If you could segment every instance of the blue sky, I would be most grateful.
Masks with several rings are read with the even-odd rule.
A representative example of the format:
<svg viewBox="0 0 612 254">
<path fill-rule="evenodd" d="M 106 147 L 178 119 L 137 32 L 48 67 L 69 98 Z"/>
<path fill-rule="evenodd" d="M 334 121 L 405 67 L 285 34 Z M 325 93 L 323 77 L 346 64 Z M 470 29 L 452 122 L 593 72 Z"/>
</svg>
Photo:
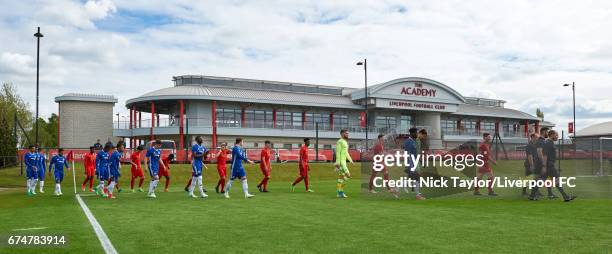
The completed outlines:
<svg viewBox="0 0 612 254">
<path fill-rule="evenodd" d="M 78 1 L 60 0 L 16 1 L 0 0 L 0 37 L 4 39 L 0 47 L 0 81 L 13 83 L 30 104 L 34 106 L 35 41 L 32 35 L 38 25 L 44 33 L 41 49 L 41 107 L 43 115 L 48 115 L 58 110 L 53 97 L 70 92 L 84 92 L 115 95 L 120 99 L 115 110 L 122 114 L 128 113 L 123 106 L 126 100 L 154 90 L 170 86 L 172 75 L 200 74 L 359 87 L 363 83 L 361 70 L 353 64 L 357 61 L 368 57 L 370 85 L 402 77 L 415 76 L 430 78 L 449 85 L 465 95 L 504 99 L 508 107 L 534 114 L 537 107 L 544 109 L 546 119 L 565 129 L 571 118 L 571 89 L 562 87 L 563 83 L 575 81 L 577 85 L 578 129 L 594 123 L 612 120 L 612 42 L 609 31 L 612 26 L 612 4 L 604 1 L 393 1 L 206 1 L 120 0 Z"/>
</svg>

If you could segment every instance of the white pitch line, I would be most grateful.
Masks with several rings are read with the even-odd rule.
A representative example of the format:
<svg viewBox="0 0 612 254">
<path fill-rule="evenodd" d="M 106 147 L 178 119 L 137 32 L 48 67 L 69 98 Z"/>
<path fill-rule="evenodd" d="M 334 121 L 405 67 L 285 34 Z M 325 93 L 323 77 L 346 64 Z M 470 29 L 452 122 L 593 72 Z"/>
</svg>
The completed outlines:
<svg viewBox="0 0 612 254">
<path fill-rule="evenodd" d="M 37 230 L 45 229 L 48 227 L 35 227 L 31 228 L 26 228 L 14 229 L 11 231 L 22 231 Z"/>
<path fill-rule="evenodd" d="M 76 196 L 77 200 L 85 214 L 93 228 L 106 254 L 117 254 L 117 252 L 110 240 L 106 234 L 85 203 L 82 199 L 78 193 Z"/>
</svg>

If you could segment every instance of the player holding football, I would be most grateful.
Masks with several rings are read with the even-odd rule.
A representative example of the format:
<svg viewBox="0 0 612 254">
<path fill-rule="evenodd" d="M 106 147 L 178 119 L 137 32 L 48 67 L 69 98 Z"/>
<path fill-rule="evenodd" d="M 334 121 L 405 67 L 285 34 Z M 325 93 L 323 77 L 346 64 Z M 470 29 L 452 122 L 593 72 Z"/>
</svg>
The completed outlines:
<svg viewBox="0 0 612 254">
<path fill-rule="evenodd" d="M 124 149 L 125 143 L 121 141 L 117 143 L 116 151 L 115 149 L 111 154 L 110 159 L 110 183 L 108 186 L 108 198 L 115 199 L 113 198 L 117 198 L 113 195 L 115 187 L 118 185 L 120 174 L 121 165 L 120 160 L 122 156 Z M 121 190 L 117 187 L 119 191 Z"/>
<path fill-rule="evenodd" d="M 203 190 L 202 170 L 206 167 L 203 162 L 204 157 L 207 152 L 207 150 L 203 144 L 203 139 L 199 136 L 195 137 L 196 143 L 192 147 L 192 161 L 191 165 L 192 169 L 192 176 L 191 183 L 189 189 L 189 196 L 193 198 L 197 198 L 196 197 L 193 192 L 196 186 L 198 187 L 200 194 L 201 198 L 206 198 L 207 194 Z"/>
<path fill-rule="evenodd" d="M 67 170 L 70 170 L 70 168 L 65 157 L 64 158 L 63 151 L 65 151 L 61 148 L 58 149 L 58 154 L 52 157 L 49 164 L 49 171 L 50 173 L 53 168 L 54 174 L 55 184 L 56 182 L 54 194 L 58 196 L 64 195 L 63 194 L 61 190 L 61 182 L 63 181 L 64 175 L 64 168 L 65 166 Z"/>
<path fill-rule="evenodd" d="M 28 152 L 24 154 L 24 162 L 26 166 L 27 188 L 27 195 L 30 196 L 36 195 L 35 189 L 36 185 L 36 182 L 38 178 L 38 155 L 35 151 L 35 145 L 28 145 Z"/>
<path fill-rule="evenodd" d="M 171 162 L 174 158 L 174 154 L 169 154 L 168 156 L 162 159 L 160 163 L 163 163 L 164 165 L 163 169 L 161 166 L 158 175 L 160 179 L 163 177 L 167 178 L 166 179 L 164 192 L 168 192 L 169 190 L 170 176 L 170 164 Z"/>
<path fill-rule="evenodd" d="M 260 192 L 269 192 L 267 186 L 268 188 L 268 182 L 270 178 L 271 168 L 270 161 L 272 152 L 271 149 L 271 143 L 269 140 L 265 140 L 264 145 L 264 147 L 261 152 L 260 157 L 260 169 L 264 177 L 263 178 L 259 183 L 257 187 Z"/>
<path fill-rule="evenodd" d="M 99 184 L 96 190 L 96 194 L 101 195 L 99 196 L 107 197 L 107 194 L 105 192 L 105 181 L 109 180 L 110 176 L 110 155 L 113 151 L 113 147 L 112 144 L 105 144 L 104 148 L 96 155 L 96 171 L 98 175 L 99 180 Z"/>
<path fill-rule="evenodd" d="M 341 138 L 337 141 L 336 146 L 336 161 L 334 165 L 336 173 L 338 174 L 337 179 L 337 198 L 345 198 L 349 197 L 345 194 L 344 189 L 346 182 L 351 177 L 350 172 L 346 163 L 347 159 L 353 165 L 353 161 L 349 153 L 349 148 L 348 144 L 349 132 L 345 128 L 340 131 Z"/>
<path fill-rule="evenodd" d="M 155 189 L 159 181 L 158 170 L 159 172 L 160 167 L 164 168 L 164 164 L 160 164 L 161 152 L 160 148 L 162 144 L 161 140 L 158 139 L 154 141 L 152 146 L 148 150 L 146 154 L 145 161 L 147 168 L 152 179 L 150 183 L 148 192 L 147 197 L 152 198 L 156 198 Z"/>
<path fill-rule="evenodd" d="M 141 154 L 144 149 L 142 145 L 139 145 L 136 149 L 136 151 L 132 153 L 130 157 L 131 169 L 131 179 L 130 183 L 131 191 L 135 192 L 134 186 L 134 182 L 136 178 L 139 178 L 138 189 L 139 192 L 143 192 L 142 185 L 144 181 L 144 175 L 143 171 L 141 167 L 141 162 L 140 160 Z"/>
<path fill-rule="evenodd" d="M 299 153 L 299 175 L 291 185 L 291 192 L 294 192 L 295 187 L 300 181 L 304 180 L 305 188 L 306 192 L 314 192 L 313 190 L 309 188 L 309 181 L 308 174 L 309 170 L 308 159 L 309 159 L 308 154 L 308 148 L 310 144 L 310 139 L 308 138 L 304 138 L 304 143 L 301 147 Z"/>
<path fill-rule="evenodd" d="M 44 193 L 44 192 L 43 188 L 44 184 L 46 169 L 46 164 L 45 149 L 43 148 L 38 148 L 38 175 L 39 191 L 40 193 Z"/>
<path fill-rule="evenodd" d="M 82 191 L 85 191 L 86 186 L 89 181 L 89 191 L 93 193 L 93 186 L 95 170 L 95 162 L 96 158 L 95 151 L 95 147 L 91 145 L 89 153 L 85 154 L 84 158 L 85 178 L 84 182 L 82 184 Z"/>
<path fill-rule="evenodd" d="M 497 196 L 497 194 L 493 191 L 492 186 L 493 176 L 494 178 L 493 172 L 488 162 L 494 163 L 492 164 L 497 165 L 497 163 L 491 156 L 490 149 L 490 145 L 492 138 L 490 133 L 483 133 L 483 140 L 480 144 L 478 148 L 479 150 L 479 154 L 482 156 L 483 164 L 482 166 L 478 168 L 477 179 L 481 179 L 483 176 L 487 176 L 487 187 L 489 196 Z M 474 195 L 480 195 L 479 188 L 477 184 L 474 191 Z"/>
<path fill-rule="evenodd" d="M 250 198 L 254 196 L 248 192 L 248 186 L 245 169 L 242 164 L 243 160 L 251 164 L 254 164 L 253 161 L 249 160 L 246 155 L 242 148 L 243 142 L 242 138 L 236 138 L 235 144 L 232 150 L 231 176 L 225 188 L 225 192 L 224 194 L 225 198 L 230 198 L 229 194 L 232 184 L 233 180 L 237 178 L 241 180 L 243 191 L 245 198 Z"/>
<path fill-rule="evenodd" d="M 227 142 L 226 144 L 225 142 L 221 144 L 221 148 L 219 152 L 218 152 L 216 156 L 217 160 L 217 169 L 219 176 L 219 180 L 215 188 L 216 193 L 225 193 L 224 188 L 225 188 L 226 180 L 226 165 L 228 157 L 228 156 L 231 152 L 227 147 Z"/>
</svg>

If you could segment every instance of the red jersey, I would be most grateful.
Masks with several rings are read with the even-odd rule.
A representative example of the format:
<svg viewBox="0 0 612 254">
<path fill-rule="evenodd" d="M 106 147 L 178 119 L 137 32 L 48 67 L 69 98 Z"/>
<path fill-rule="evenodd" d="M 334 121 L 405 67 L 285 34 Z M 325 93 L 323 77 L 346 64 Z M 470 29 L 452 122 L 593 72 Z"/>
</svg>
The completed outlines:
<svg viewBox="0 0 612 254">
<path fill-rule="evenodd" d="M 269 170 L 270 168 L 270 161 L 271 153 L 270 149 L 266 148 L 265 148 L 261 150 L 260 165 L 260 169 L 263 170 Z"/>
<path fill-rule="evenodd" d="M 161 162 L 165 166 L 165 170 L 165 171 L 169 171 L 169 165 L 171 160 L 167 157 L 163 158 L 162 158 L 160 162 L 159 170 L 162 171 L 164 170 L 162 167 Z"/>
<path fill-rule="evenodd" d="M 384 151 L 384 147 L 382 142 L 378 142 L 374 147 L 374 154 L 382 154 Z"/>
<path fill-rule="evenodd" d="M 300 156 L 300 164 L 304 166 L 308 166 L 308 147 L 306 145 L 302 145 L 299 152 Z"/>
<path fill-rule="evenodd" d="M 139 169 L 137 170 L 141 169 L 140 156 L 140 152 L 133 152 L 130 157 L 130 161 L 135 164 L 136 164 L 136 166 L 132 165 L 131 169 L 134 170 Z"/>
<path fill-rule="evenodd" d="M 482 159 L 484 163 L 483 167 L 487 167 L 489 166 L 488 164 L 490 156 L 490 145 L 484 142 L 482 142 L 479 146 L 479 154 L 483 155 L 482 156 Z"/>
<path fill-rule="evenodd" d="M 96 157 L 95 153 L 87 153 L 84 158 L 84 166 L 86 170 L 86 171 L 95 170 L 95 163 Z"/>
<path fill-rule="evenodd" d="M 228 154 L 230 154 L 230 150 L 226 149 L 222 150 L 221 150 L 217 158 L 217 164 L 218 168 L 222 168 L 225 169 L 226 167 L 227 160 L 228 158 Z"/>
</svg>

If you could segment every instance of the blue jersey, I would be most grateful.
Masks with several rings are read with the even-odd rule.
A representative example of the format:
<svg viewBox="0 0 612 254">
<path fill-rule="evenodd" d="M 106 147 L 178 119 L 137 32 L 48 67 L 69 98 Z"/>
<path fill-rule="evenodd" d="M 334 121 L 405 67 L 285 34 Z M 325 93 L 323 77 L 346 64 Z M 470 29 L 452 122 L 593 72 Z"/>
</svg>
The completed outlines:
<svg viewBox="0 0 612 254">
<path fill-rule="evenodd" d="M 51 158 L 49 165 L 49 170 L 50 172 L 53 168 L 55 170 L 54 173 L 63 173 L 64 169 L 64 167 L 69 168 L 66 158 L 64 156 L 56 155 Z"/>
<path fill-rule="evenodd" d="M 115 175 L 119 175 L 120 159 L 122 155 L 122 153 L 118 151 L 114 151 L 110 157 L 110 170 L 111 174 Z"/>
<path fill-rule="evenodd" d="M 39 155 L 36 153 L 27 152 L 24 156 L 24 160 L 26 167 L 27 170 L 33 171 L 35 167 L 38 167 Z"/>
<path fill-rule="evenodd" d="M 409 138 L 405 141 L 404 146 L 404 150 L 408 153 L 408 157 L 412 155 L 416 157 L 417 155 L 417 148 L 415 139 Z M 409 171 L 414 165 L 415 163 L 412 159 L 412 157 L 409 157 L 408 160 L 408 164 L 406 169 Z"/>
<path fill-rule="evenodd" d="M 149 158 L 149 169 L 156 171 L 159 170 L 159 164 L 161 156 L 161 150 L 153 147 L 150 147 L 147 152 L 146 155 L 147 158 Z"/>
<path fill-rule="evenodd" d="M 46 157 L 43 155 L 45 154 L 37 153 L 38 158 L 37 161 L 38 161 L 37 165 L 37 169 L 44 174 L 46 170 Z"/>
<path fill-rule="evenodd" d="M 191 152 L 192 150 L 193 162 L 193 171 L 196 173 L 201 172 L 203 167 L 203 161 L 204 155 L 207 151 L 207 150 L 204 145 L 200 145 L 196 143 L 192 147 Z"/>
<path fill-rule="evenodd" d="M 100 151 L 96 156 L 96 172 L 100 175 L 107 175 L 109 170 L 110 164 L 110 154 L 104 151 Z"/>
<path fill-rule="evenodd" d="M 242 164 L 243 161 L 247 161 L 247 158 L 245 153 L 241 148 L 240 146 L 234 146 L 232 149 L 232 172 L 241 170 L 244 171 L 244 168 Z"/>
</svg>

